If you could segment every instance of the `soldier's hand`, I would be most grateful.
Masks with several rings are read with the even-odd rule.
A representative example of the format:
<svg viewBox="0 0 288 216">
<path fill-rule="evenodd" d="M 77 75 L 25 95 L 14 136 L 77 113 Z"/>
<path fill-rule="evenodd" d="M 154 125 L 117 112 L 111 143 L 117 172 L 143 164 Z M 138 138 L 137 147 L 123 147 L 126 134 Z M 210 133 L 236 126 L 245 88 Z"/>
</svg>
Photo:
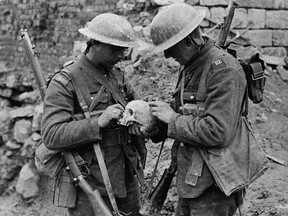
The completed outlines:
<svg viewBox="0 0 288 216">
<path fill-rule="evenodd" d="M 132 123 L 132 124 L 128 126 L 128 133 L 132 135 L 141 136 L 143 136 L 142 131 L 141 133 L 140 128 L 138 124 L 136 123 Z"/>
<path fill-rule="evenodd" d="M 157 127 L 155 127 L 153 131 L 141 131 L 141 130 L 140 126 L 136 123 L 131 124 L 133 125 L 128 126 L 128 132 L 129 134 L 138 136 L 147 138 L 152 136 L 158 133 L 159 132 L 159 128 Z"/>
<path fill-rule="evenodd" d="M 98 126 L 101 128 L 107 127 L 109 125 L 110 121 L 115 120 L 119 120 L 122 116 L 124 109 L 124 107 L 119 104 L 115 104 L 106 108 L 102 114 L 98 117 Z"/>
<path fill-rule="evenodd" d="M 152 114 L 156 117 L 161 121 L 167 124 L 168 124 L 171 117 L 175 112 L 170 106 L 170 105 L 164 102 L 160 101 L 151 101 L 153 102 L 149 102 L 149 104 Z"/>
</svg>

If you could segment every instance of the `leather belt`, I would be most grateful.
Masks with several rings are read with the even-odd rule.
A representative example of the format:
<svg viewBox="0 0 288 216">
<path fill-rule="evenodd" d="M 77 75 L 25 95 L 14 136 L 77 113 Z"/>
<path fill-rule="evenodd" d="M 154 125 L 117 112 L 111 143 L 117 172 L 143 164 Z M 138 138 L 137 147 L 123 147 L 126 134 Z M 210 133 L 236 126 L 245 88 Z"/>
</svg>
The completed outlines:
<svg viewBox="0 0 288 216">
<path fill-rule="evenodd" d="M 127 127 L 118 127 L 116 128 L 106 129 L 106 128 L 101 130 L 102 135 L 101 146 L 101 147 L 105 147 L 119 145 L 125 145 L 131 141 L 130 136 L 128 133 L 128 131 Z"/>
</svg>

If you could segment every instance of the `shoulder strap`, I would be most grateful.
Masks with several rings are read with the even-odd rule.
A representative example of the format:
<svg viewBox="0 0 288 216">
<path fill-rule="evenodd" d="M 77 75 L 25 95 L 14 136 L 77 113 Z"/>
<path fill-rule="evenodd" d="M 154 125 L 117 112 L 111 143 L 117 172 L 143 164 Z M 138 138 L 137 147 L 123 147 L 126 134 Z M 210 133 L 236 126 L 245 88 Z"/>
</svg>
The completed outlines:
<svg viewBox="0 0 288 216">
<path fill-rule="evenodd" d="M 196 101 L 199 101 L 204 102 L 206 100 L 207 96 L 207 76 L 209 71 L 211 67 L 211 64 L 209 64 L 205 63 L 202 74 L 201 75 L 200 80 L 198 84 L 197 90 Z M 208 61 L 210 61 L 209 59 Z"/>
<path fill-rule="evenodd" d="M 123 97 L 119 95 L 119 94 L 111 84 L 112 83 L 109 83 L 107 79 L 104 79 L 106 78 L 97 73 L 93 73 L 93 74 L 96 78 L 97 81 L 102 85 L 112 94 L 113 98 L 123 106 L 125 107 L 126 106 L 126 102 Z M 81 66 L 83 69 L 88 71 L 89 73 L 90 69 L 88 68 L 84 66 L 86 65 L 81 65 Z"/>
<path fill-rule="evenodd" d="M 74 73 L 73 73 L 67 68 L 63 68 L 62 70 L 70 76 L 72 83 L 73 86 L 76 93 L 77 98 L 80 105 L 84 113 L 85 117 L 86 118 L 90 118 L 90 116 L 89 107 L 87 102 L 84 98 L 83 95 L 87 95 L 90 96 L 90 94 L 87 86 L 83 76 L 77 76 L 77 78 L 76 78 Z"/>
</svg>

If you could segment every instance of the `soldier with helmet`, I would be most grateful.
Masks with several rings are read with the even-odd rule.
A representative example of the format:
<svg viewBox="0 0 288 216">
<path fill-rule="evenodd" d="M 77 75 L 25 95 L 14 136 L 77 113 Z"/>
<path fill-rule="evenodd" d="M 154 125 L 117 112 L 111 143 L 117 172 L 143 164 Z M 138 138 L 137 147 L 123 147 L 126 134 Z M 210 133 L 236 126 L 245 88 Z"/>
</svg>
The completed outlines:
<svg viewBox="0 0 288 216">
<path fill-rule="evenodd" d="M 85 52 L 80 59 L 67 66 L 61 71 L 53 76 L 47 89 L 44 104 L 44 113 L 41 130 L 44 143 L 49 149 L 60 150 L 68 150 L 77 155 L 77 160 L 83 162 L 81 167 L 86 180 L 94 189 L 98 189 L 103 199 L 112 212 L 112 208 L 93 148 L 94 142 L 99 142 L 101 147 L 119 211 L 126 215 L 134 216 L 139 215 L 140 201 L 139 183 L 144 184 L 143 167 L 143 160 L 135 143 L 143 141 L 133 134 L 137 133 L 137 128 L 132 125 L 129 129 L 123 126 L 119 126 L 118 121 L 122 114 L 124 108 L 105 85 L 98 81 L 101 79 L 106 80 L 118 95 L 126 102 L 133 100 L 139 97 L 120 69 L 115 67 L 116 63 L 123 59 L 125 49 L 136 45 L 132 26 L 125 18 L 114 14 L 106 13 L 96 16 L 87 27 L 79 29 L 80 33 L 89 38 Z M 81 189 L 66 186 L 71 180 L 70 175 L 66 169 L 62 169 L 55 182 L 54 195 L 54 204 L 59 206 L 66 207 L 65 203 L 69 203 L 68 213 L 72 216 L 81 215 L 90 216 L 94 215 L 92 208 L 86 195 Z M 89 119 L 76 120 L 75 116 L 83 111 L 76 97 L 75 88 L 84 88 L 88 89 L 89 94 L 83 94 L 91 112 L 97 113 Z M 73 86 L 71 75 L 85 81 L 79 86 Z"/>
<path fill-rule="evenodd" d="M 232 216 L 242 203 L 245 189 L 241 188 L 236 190 L 233 186 L 241 179 L 240 175 L 235 174 L 234 170 L 237 166 L 237 157 L 241 157 L 238 151 L 229 154 L 225 161 L 230 163 L 220 164 L 221 155 L 212 163 L 208 163 L 209 155 L 229 149 L 229 145 L 239 127 L 239 120 L 243 113 L 243 100 L 245 96 L 246 83 L 245 74 L 237 59 L 215 45 L 214 41 L 201 33 L 200 24 L 205 16 L 205 11 L 197 10 L 191 5 L 183 3 L 174 3 L 160 10 L 151 23 L 151 36 L 153 43 L 153 52 L 159 52 L 164 51 L 165 58 L 173 57 L 181 66 L 178 82 L 173 97 L 173 101 L 169 104 L 159 101 L 150 102 L 152 114 L 167 125 L 167 136 L 175 140 L 172 150 L 172 160 L 177 161 L 177 187 L 179 198 L 176 212 L 176 216 Z M 219 182 L 224 174 L 215 172 L 212 166 L 220 166 L 225 168 L 224 172 L 232 178 L 226 180 L 233 190 L 227 192 Z"/>
</svg>

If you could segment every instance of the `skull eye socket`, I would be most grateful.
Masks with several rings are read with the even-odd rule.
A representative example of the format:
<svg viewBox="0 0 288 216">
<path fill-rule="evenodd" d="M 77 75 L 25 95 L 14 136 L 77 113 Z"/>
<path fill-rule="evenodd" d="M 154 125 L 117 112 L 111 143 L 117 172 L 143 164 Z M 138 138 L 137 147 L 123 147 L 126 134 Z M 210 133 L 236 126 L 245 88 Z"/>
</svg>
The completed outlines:
<svg viewBox="0 0 288 216">
<path fill-rule="evenodd" d="M 128 109 L 129 114 L 132 115 L 134 114 L 132 113 L 134 113 L 132 109 Z"/>
</svg>

